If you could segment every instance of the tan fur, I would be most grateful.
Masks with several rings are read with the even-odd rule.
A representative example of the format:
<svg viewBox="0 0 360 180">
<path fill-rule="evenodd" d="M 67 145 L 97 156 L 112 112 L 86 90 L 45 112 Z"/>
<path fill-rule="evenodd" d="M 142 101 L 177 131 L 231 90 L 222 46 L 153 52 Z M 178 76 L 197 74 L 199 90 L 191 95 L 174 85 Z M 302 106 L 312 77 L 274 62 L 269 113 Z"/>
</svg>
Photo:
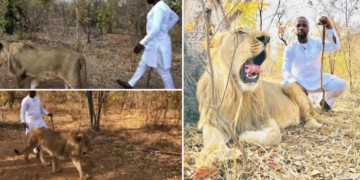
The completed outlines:
<svg viewBox="0 0 360 180">
<path fill-rule="evenodd" d="M 56 77 L 61 78 L 64 82 L 66 88 L 76 89 L 87 88 L 86 62 L 82 54 L 72 50 L 64 48 L 58 48 L 42 46 L 32 46 L 21 42 L 11 41 L 0 41 L 0 60 L 8 62 L 9 73 L 15 76 L 17 80 L 19 88 L 25 88 L 25 80 L 29 77 L 32 79 L 31 88 L 37 88 L 40 84 L 40 82 L 49 79 L 53 79 Z"/>
<path fill-rule="evenodd" d="M 43 165 L 47 166 L 51 163 L 47 163 L 44 158 L 45 152 L 49 153 L 52 157 L 52 164 L 53 172 L 60 172 L 59 163 L 59 159 L 61 160 L 67 158 L 71 159 L 74 165 L 79 172 L 81 178 L 85 179 L 89 178 L 89 174 L 84 174 L 80 163 L 82 156 L 91 151 L 90 141 L 85 134 L 81 133 L 64 133 L 51 130 L 46 128 L 41 127 L 39 128 L 35 128 L 31 131 L 29 139 L 28 145 L 24 151 L 20 153 L 15 148 L 15 153 L 18 155 L 25 154 L 25 161 L 27 162 L 29 158 L 29 155 L 35 147 L 40 147 L 40 159 Z"/>
<path fill-rule="evenodd" d="M 309 127 L 319 127 L 320 125 L 311 115 L 312 107 L 308 98 L 297 84 L 292 84 L 284 86 L 277 84 L 259 80 L 259 82 L 243 83 L 239 73 L 242 66 L 249 58 L 257 56 L 263 51 L 269 52 L 269 46 L 262 43 L 257 38 L 267 33 L 254 30 L 247 30 L 244 32 L 229 32 L 216 35 L 214 42 L 210 43 L 210 47 L 214 72 L 214 91 L 215 101 L 217 105 L 220 103 L 224 92 L 230 70 L 230 79 L 228 84 L 223 102 L 219 110 L 222 115 L 231 123 L 232 129 L 238 134 L 241 141 L 262 145 L 276 145 L 280 143 L 281 139 L 281 133 L 279 127 L 284 128 L 291 126 L 298 125 L 303 118 Z M 199 102 L 200 119 L 198 124 L 198 128 L 203 130 L 204 147 L 200 154 L 196 155 L 196 165 L 209 165 L 213 161 L 215 157 L 222 159 L 230 149 L 225 145 L 230 138 L 225 131 L 217 116 L 212 108 L 211 93 L 211 85 L 210 76 L 205 70 L 197 85 L 197 98 Z M 235 49 L 234 61 L 231 70 L 230 68 L 232 57 Z"/>
</svg>

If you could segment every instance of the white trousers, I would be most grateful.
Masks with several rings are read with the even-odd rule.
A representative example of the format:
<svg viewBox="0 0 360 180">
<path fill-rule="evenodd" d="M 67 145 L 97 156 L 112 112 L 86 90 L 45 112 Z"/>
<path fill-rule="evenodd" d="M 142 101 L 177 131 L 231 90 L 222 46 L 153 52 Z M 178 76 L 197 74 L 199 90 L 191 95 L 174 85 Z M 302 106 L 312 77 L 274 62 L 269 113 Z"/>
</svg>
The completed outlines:
<svg viewBox="0 0 360 180">
<path fill-rule="evenodd" d="M 323 85 L 324 89 L 328 92 L 325 97 L 325 101 L 326 101 L 328 105 L 332 107 L 338 97 L 345 91 L 347 87 L 347 82 L 342 79 L 338 78 L 334 78 L 327 83 Z M 322 92 L 321 88 L 314 90 L 308 92 Z M 283 80 L 282 84 L 288 84 L 288 82 L 284 81 Z"/>
<path fill-rule="evenodd" d="M 159 75 L 160 75 L 165 86 L 165 89 L 174 89 L 174 86 L 172 78 L 170 71 L 170 67 L 169 69 L 164 69 L 157 67 L 159 68 L 156 68 Z M 139 79 L 140 79 L 148 68 L 149 67 L 142 59 L 139 63 L 139 65 L 134 75 L 128 82 L 132 87 L 134 87 Z"/>
</svg>

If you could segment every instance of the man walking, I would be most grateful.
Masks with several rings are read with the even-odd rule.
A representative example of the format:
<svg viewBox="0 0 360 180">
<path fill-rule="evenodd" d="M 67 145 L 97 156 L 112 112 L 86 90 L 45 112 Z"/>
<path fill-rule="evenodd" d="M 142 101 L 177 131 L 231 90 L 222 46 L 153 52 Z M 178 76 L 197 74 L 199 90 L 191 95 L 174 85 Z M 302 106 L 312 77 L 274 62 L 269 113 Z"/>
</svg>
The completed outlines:
<svg viewBox="0 0 360 180">
<path fill-rule="evenodd" d="M 318 39 L 308 38 L 307 35 L 309 31 L 309 23 L 307 19 L 301 16 L 295 20 L 297 40 L 285 48 L 284 55 L 283 54 L 282 75 L 284 80 L 281 84 L 295 83 L 299 85 L 307 95 L 307 91 L 317 92 L 321 92 L 320 74 L 321 60 L 322 40 Z M 325 111 L 329 111 L 337 99 L 346 89 L 347 85 L 345 81 L 333 75 L 324 72 L 323 77 L 323 86 L 326 91 L 329 91 L 325 98 L 325 105 L 324 107 Z M 339 50 L 341 47 L 340 40 L 335 30 L 332 26 L 328 18 L 324 16 L 322 16 L 317 24 L 325 26 L 327 30 L 329 41 L 325 42 L 324 50 L 326 52 Z"/>
<path fill-rule="evenodd" d="M 36 91 L 29 91 L 29 95 L 27 96 L 22 100 L 20 118 L 21 116 L 21 122 L 26 130 L 25 134 L 26 134 L 30 133 L 33 128 L 39 127 L 43 127 L 48 128 L 41 115 L 44 114 L 51 117 L 53 116 L 52 113 L 47 112 L 43 107 L 39 98 L 36 97 Z M 39 150 L 38 148 L 34 148 L 34 152 L 38 157 Z"/>
<path fill-rule="evenodd" d="M 151 10 L 147 15 L 147 23 L 146 27 L 147 31 L 147 35 L 136 45 L 134 49 L 134 53 L 138 54 L 145 49 L 138 67 L 133 77 L 127 82 L 122 81 L 118 79 L 118 84 L 125 88 L 130 89 L 134 87 L 139 79 L 140 79 L 149 66 L 157 69 L 157 71 L 161 77 L 166 89 L 174 89 L 174 85 L 170 71 L 172 60 L 171 43 L 171 39 L 168 33 L 169 30 L 175 25 L 179 18 L 177 14 L 171 10 L 167 4 L 161 0 L 147 0 L 148 3 L 153 5 Z"/>
</svg>

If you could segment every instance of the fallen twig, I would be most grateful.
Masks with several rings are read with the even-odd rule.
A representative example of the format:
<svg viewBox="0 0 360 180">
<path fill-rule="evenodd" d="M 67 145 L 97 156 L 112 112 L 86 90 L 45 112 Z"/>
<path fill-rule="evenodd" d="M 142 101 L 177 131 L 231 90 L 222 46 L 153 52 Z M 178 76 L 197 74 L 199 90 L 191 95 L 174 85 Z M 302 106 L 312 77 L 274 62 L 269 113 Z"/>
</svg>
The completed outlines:
<svg viewBox="0 0 360 180">
<path fill-rule="evenodd" d="M 142 149 L 142 151 L 146 152 L 150 152 L 163 154 L 174 155 L 178 156 L 182 156 L 182 153 L 170 152 L 166 151 L 162 151 L 147 149 Z"/>
</svg>

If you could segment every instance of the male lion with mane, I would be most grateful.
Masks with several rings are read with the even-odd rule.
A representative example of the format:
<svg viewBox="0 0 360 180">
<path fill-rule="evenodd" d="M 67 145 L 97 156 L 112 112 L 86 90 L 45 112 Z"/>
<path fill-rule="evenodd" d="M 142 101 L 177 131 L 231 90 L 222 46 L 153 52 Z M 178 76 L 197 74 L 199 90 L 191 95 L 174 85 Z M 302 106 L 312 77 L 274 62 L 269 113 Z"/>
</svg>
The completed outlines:
<svg viewBox="0 0 360 180">
<path fill-rule="evenodd" d="M 44 159 L 45 152 L 49 153 L 52 157 L 52 169 L 54 173 L 58 172 L 60 171 L 59 164 L 59 159 L 61 160 L 67 158 L 71 159 L 74 165 L 77 169 L 80 175 L 80 178 L 85 179 L 89 178 L 89 175 L 83 173 L 80 161 L 81 161 L 82 156 L 87 154 L 91 149 L 90 142 L 86 135 L 82 133 L 65 133 L 59 132 L 49 129 L 43 127 L 39 127 L 33 129 L 30 134 L 28 145 L 24 151 L 20 152 L 16 149 L 13 151 L 18 155 L 25 154 L 25 160 L 27 163 L 29 159 L 29 155 L 35 147 L 40 147 L 40 160 L 45 167 L 51 165 Z"/>
<path fill-rule="evenodd" d="M 281 85 L 265 81 L 259 80 L 260 67 L 266 58 L 270 50 L 269 44 L 270 38 L 268 34 L 264 32 L 253 30 L 245 30 L 247 31 L 219 33 L 214 37 L 210 45 L 210 51 L 212 58 L 214 82 L 214 96 L 216 104 L 219 104 L 224 94 L 223 102 L 219 110 L 222 115 L 230 122 L 232 128 L 239 136 L 240 141 L 261 145 L 278 145 L 281 140 L 281 135 L 280 128 L 285 128 L 300 124 L 301 120 L 305 121 L 308 127 L 319 127 L 320 125 L 312 116 L 312 106 L 309 99 L 297 84 Z M 203 130 L 203 141 L 204 147 L 200 153 L 195 156 L 197 165 L 209 165 L 214 158 L 221 158 L 229 149 L 226 145 L 230 138 L 229 134 L 224 130 L 216 113 L 211 107 L 212 103 L 211 94 L 212 90 L 211 83 L 211 77 L 209 73 L 205 71 L 198 82 L 197 87 L 197 98 L 199 102 L 200 119 L 198 123 L 198 128 Z M 225 95 L 224 92 L 228 80 L 227 88 Z M 230 77 L 228 82 L 229 73 Z"/>
<path fill-rule="evenodd" d="M 22 42 L 12 41 L 0 41 L 0 56 L 3 61 L 7 61 L 9 73 L 17 78 L 18 88 L 25 88 L 25 81 L 28 77 L 32 77 L 31 85 L 31 89 L 39 87 L 41 81 L 58 77 L 62 79 L 65 84 L 65 88 L 79 89 L 88 87 L 86 73 L 86 63 L 83 55 L 73 50 L 58 47 L 58 48 L 42 46 L 32 46 Z"/>
</svg>

